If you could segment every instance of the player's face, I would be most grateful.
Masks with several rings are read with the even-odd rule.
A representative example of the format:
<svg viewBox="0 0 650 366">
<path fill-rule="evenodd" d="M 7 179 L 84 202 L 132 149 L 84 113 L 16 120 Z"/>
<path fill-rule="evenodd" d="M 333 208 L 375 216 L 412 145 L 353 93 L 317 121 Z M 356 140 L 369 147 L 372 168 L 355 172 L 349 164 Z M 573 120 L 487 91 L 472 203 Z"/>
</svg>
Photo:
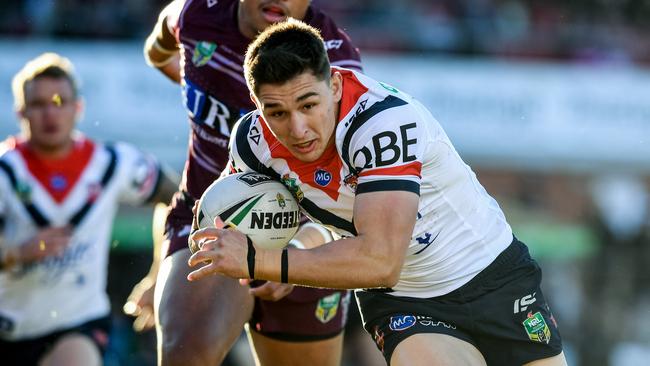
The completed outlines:
<svg viewBox="0 0 650 366">
<path fill-rule="evenodd" d="M 289 17 L 295 18 L 301 20 L 303 19 L 309 6 L 310 0 L 240 0 L 238 15 L 239 27 L 243 34 L 250 38 L 253 38 L 265 29 L 271 24 L 286 20 Z"/>
<path fill-rule="evenodd" d="M 342 79 L 339 73 L 335 72 L 329 80 L 319 80 L 310 72 L 305 72 L 283 84 L 260 84 L 257 96 L 253 98 L 269 127 L 278 140 L 288 149 L 291 154 L 301 161 L 306 162 L 313 162 L 322 156 L 328 146 L 334 143 L 334 135 L 342 89 Z"/>
<path fill-rule="evenodd" d="M 72 132 L 74 128 L 77 115 L 81 107 L 80 103 L 75 97 L 72 86 L 67 79 L 61 78 L 41 77 L 26 83 L 24 88 L 25 104 L 23 110 L 18 112 L 27 130 L 29 144 L 38 150 L 45 152 L 51 152 L 55 153 L 70 146 L 72 139 Z"/>
</svg>

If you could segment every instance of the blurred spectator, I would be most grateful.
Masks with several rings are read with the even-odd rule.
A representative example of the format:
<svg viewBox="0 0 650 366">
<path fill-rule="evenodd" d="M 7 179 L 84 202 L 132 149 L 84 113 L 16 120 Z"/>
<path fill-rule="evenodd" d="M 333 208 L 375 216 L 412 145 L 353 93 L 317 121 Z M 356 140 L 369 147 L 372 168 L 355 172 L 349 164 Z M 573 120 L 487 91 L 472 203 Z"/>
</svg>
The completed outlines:
<svg viewBox="0 0 650 366">
<path fill-rule="evenodd" d="M 599 241 L 598 251 L 584 270 L 584 296 L 579 329 L 582 335 L 579 339 L 578 349 L 581 365 L 599 366 L 613 364 L 612 355 L 617 345 L 627 342 L 636 341 L 647 343 L 648 339 L 643 339 L 644 329 L 650 325 L 642 305 L 643 295 L 650 290 L 650 267 L 647 263 L 650 256 L 650 199 L 647 187 L 640 177 L 629 175 L 614 175 L 595 178 L 591 191 L 595 208 L 593 212 L 593 227 Z"/>
<path fill-rule="evenodd" d="M 568 2 L 557 0 L 408 0 L 399 1 L 384 0 L 313 0 L 314 4 L 333 15 L 364 51 L 439 53 L 463 55 L 481 55 L 513 58 L 548 58 L 593 63 L 650 62 L 650 29 L 646 20 L 650 14 L 650 2 L 639 0 L 608 1 L 604 0 L 581 0 Z M 142 39 L 166 0 L 129 1 L 125 0 L 16 0 L 0 3 L 0 34 L 12 36 L 117 38 Z"/>
<path fill-rule="evenodd" d="M 650 2 L 641 0 L 580 0 L 569 2 L 558 0 L 537 1 L 529 0 L 360 0 L 356 1 L 334 0 L 313 0 L 314 4 L 333 15 L 364 51 L 398 51 L 526 58 L 550 58 L 592 63 L 650 62 L 650 29 L 646 20 L 650 14 Z M 142 39 L 166 0 L 129 1 L 125 0 L 15 0 L 0 3 L 0 35 L 16 36 L 113 38 Z"/>
</svg>

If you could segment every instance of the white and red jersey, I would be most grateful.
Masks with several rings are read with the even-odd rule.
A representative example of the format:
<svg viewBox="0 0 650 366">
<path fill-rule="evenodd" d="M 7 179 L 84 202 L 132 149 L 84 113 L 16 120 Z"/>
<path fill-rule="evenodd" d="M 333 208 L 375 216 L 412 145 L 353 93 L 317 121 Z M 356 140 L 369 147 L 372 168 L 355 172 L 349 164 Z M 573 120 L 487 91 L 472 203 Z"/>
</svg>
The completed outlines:
<svg viewBox="0 0 650 366">
<path fill-rule="evenodd" d="M 158 163 L 132 146 L 122 143 L 106 146 L 77 135 L 72 153 L 60 160 L 43 159 L 34 154 L 24 142 L 18 142 L 12 138 L 5 142 L 0 155 L 0 217 L 4 222 L 0 244 L 3 248 L 19 246 L 34 236 L 40 228 L 70 226 L 74 229 L 71 242 L 61 255 L 0 272 L 0 339 L 19 340 L 41 336 L 57 330 L 69 328 L 109 314 L 109 301 L 106 291 L 107 265 L 112 224 L 119 202 L 138 204 L 144 202 L 154 193 L 160 174 Z"/>
<path fill-rule="evenodd" d="M 276 139 L 259 113 L 255 110 L 241 119 L 230 142 L 231 156 L 230 163 L 236 171 L 255 171 L 270 175 L 282 181 L 297 197 L 306 215 L 343 236 L 356 235 L 353 219 L 354 196 L 367 192 L 400 190 L 418 193 L 420 197 L 417 219 L 398 283 L 392 289 L 391 295 L 427 298 L 446 294 L 462 286 L 492 262 L 513 240 L 512 231 L 496 201 L 482 187 L 471 168 L 463 162 L 440 125 L 425 107 L 412 97 L 390 86 L 353 71 L 333 68 L 343 75 L 343 92 L 334 146 L 315 162 L 305 163 L 298 161 Z"/>
</svg>

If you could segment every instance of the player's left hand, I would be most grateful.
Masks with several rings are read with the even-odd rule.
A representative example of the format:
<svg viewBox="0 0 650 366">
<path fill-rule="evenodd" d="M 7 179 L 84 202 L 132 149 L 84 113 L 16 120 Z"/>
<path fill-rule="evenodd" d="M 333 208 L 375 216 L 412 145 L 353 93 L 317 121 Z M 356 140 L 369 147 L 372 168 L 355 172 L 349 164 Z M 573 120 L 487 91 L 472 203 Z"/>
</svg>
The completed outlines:
<svg viewBox="0 0 650 366">
<path fill-rule="evenodd" d="M 270 301 L 277 301 L 283 298 L 288 295 L 293 291 L 294 287 L 292 284 L 286 284 L 268 281 L 263 284 L 259 286 L 250 288 L 249 293 L 263 300 Z M 241 285 L 248 285 L 253 281 L 249 279 L 240 279 L 239 281 Z"/>
<path fill-rule="evenodd" d="M 139 283 L 135 285 L 127 301 L 123 307 L 123 311 L 127 315 L 135 317 L 133 324 L 133 329 L 137 332 L 143 332 L 153 328 L 155 323 L 154 308 L 154 302 L 155 280 L 145 276 Z"/>
<path fill-rule="evenodd" d="M 210 275 L 217 274 L 222 274 L 234 278 L 249 278 L 247 261 L 248 247 L 246 238 L 244 234 L 237 230 L 224 228 L 223 222 L 217 217 L 215 220 L 215 227 L 204 228 L 196 231 L 190 236 L 190 240 L 198 244 L 200 249 L 190 257 L 188 263 L 191 268 L 201 264 L 204 266 L 192 272 L 187 277 L 189 281 L 199 280 Z"/>
</svg>

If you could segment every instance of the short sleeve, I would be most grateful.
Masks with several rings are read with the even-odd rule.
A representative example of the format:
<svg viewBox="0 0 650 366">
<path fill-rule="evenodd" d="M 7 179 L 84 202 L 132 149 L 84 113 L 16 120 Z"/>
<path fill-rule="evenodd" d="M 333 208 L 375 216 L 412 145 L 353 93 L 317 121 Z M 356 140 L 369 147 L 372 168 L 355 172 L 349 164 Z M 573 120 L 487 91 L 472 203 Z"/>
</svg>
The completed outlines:
<svg viewBox="0 0 650 366">
<path fill-rule="evenodd" d="M 409 191 L 419 194 L 421 177 L 422 163 L 427 134 L 423 125 L 424 121 L 414 112 L 409 104 L 385 109 L 368 120 L 355 132 L 350 141 L 349 152 L 352 166 L 358 177 L 356 194 L 378 191 L 392 191 L 396 190 Z"/>
<path fill-rule="evenodd" d="M 117 147 L 118 159 L 122 160 L 122 166 L 124 178 L 120 193 L 120 201 L 131 204 L 139 204 L 147 201 L 154 195 L 161 173 L 160 166 L 155 158 L 128 144 L 119 144 Z"/>
</svg>

